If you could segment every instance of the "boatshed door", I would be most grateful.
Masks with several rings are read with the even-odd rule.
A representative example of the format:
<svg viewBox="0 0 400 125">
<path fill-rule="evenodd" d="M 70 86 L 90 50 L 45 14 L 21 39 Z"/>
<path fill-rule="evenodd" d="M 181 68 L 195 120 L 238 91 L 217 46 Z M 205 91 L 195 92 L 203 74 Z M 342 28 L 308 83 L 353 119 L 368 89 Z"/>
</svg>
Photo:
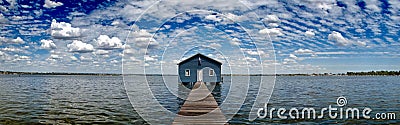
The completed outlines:
<svg viewBox="0 0 400 125">
<path fill-rule="evenodd" d="M 203 70 L 202 69 L 198 69 L 197 72 L 197 81 L 203 81 Z"/>
</svg>

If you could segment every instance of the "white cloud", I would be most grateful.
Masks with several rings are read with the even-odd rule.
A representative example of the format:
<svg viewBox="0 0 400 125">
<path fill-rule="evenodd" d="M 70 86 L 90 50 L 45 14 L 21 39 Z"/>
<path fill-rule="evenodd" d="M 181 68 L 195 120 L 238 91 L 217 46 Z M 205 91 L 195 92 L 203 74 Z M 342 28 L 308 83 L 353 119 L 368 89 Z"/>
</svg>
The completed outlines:
<svg viewBox="0 0 400 125">
<path fill-rule="evenodd" d="M 257 56 L 261 54 L 261 53 L 256 52 L 258 51 L 253 51 L 249 50 L 244 52 L 246 52 L 246 53 L 253 56 Z"/>
<path fill-rule="evenodd" d="M 124 50 L 124 54 L 131 55 L 136 53 L 138 52 L 129 45 L 125 45 Z"/>
<path fill-rule="evenodd" d="M 360 46 L 364 46 L 362 47 L 366 46 L 366 42 L 364 41 L 356 41 L 358 42 L 354 42 L 354 44 Z"/>
<path fill-rule="evenodd" d="M 15 38 L 17 39 L 12 39 L 11 42 L 13 43 L 17 43 L 21 44 L 25 43 L 24 40 L 23 40 L 19 37 Z"/>
<path fill-rule="evenodd" d="M 121 23 L 117 20 L 115 20 L 110 24 L 116 26 L 120 24 Z"/>
<path fill-rule="evenodd" d="M 289 57 L 293 59 L 297 60 L 298 58 L 296 55 L 292 54 L 290 54 Z"/>
<path fill-rule="evenodd" d="M 48 8 L 54 8 L 60 6 L 61 6 L 64 4 L 60 2 L 56 2 L 49 0 L 45 0 L 45 2 L 43 6 L 43 7 Z"/>
<path fill-rule="evenodd" d="M 217 22 L 220 22 L 222 19 L 216 15 L 209 15 L 205 17 L 205 19 L 210 20 Z"/>
<path fill-rule="evenodd" d="M 165 29 L 169 29 L 171 26 L 172 25 L 163 25 Z"/>
<path fill-rule="evenodd" d="M 358 33 L 362 33 L 365 32 L 365 29 L 356 29 L 355 31 Z"/>
<path fill-rule="evenodd" d="M 74 39 L 72 43 L 67 45 L 67 48 L 68 46 L 70 52 L 74 52 L 83 53 L 90 52 L 94 51 L 94 47 L 90 44 L 84 43 L 81 41 L 75 40 Z"/>
<path fill-rule="evenodd" d="M 280 31 L 282 30 L 278 28 L 274 28 L 268 29 L 270 28 L 266 28 L 259 31 L 260 34 L 269 34 L 271 36 L 280 36 L 284 34 Z"/>
<path fill-rule="evenodd" d="M 109 54 L 109 51 L 105 50 L 96 50 L 95 54 L 100 55 L 104 55 Z"/>
<path fill-rule="evenodd" d="M 236 46 L 240 45 L 240 40 L 237 38 L 233 38 L 230 42 L 231 45 L 235 45 Z"/>
<path fill-rule="evenodd" d="M 295 54 L 308 54 L 312 56 L 313 57 L 317 56 L 315 52 L 312 50 L 308 49 L 304 49 L 300 48 L 300 49 L 294 51 Z"/>
<path fill-rule="evenodd" d="M 57 39 L 67 39 L 81 37 L 81 32 L 80 28 L 76 28 L 72 27 L 70 23 L 62 22 L 58 22 L 54 19 L 53 18 L 51 25 L 51 36 Z"/>
<path fill-rule="evenodd" d="M 7 12 L 9 10 L 4 6 L 0 5 L 0 10 L 4 11 L 2 12 Z"/>
<path fill-rule="evenodd" d="M 40 48 L 45 49 L 56 49 L 57 48 L 53 41 L 51 40 L 44 40 L 44 39 L 40 41 L 41 45 Z"/>
<path fill-rule="evenodd" d="M 243 58 L 246 60 L 252 62 L 254 62 L 259 61 L 255 58 L 251 57 L 246 56 L 248 57 Z"/>
<path fill-rule="evenodd" d="M 318 3 L 316 7 L 318 8 L 326 11 L 332 9 L 332 7 L 335 5 L 331 3 L 327 3 L 321 2 L 322 3 Z"/>
<path fill-rule="evenodd" d="M 309 30 L 305 32 L 305 35 L 309 37 L 311 37 L 315 36 L 315 33 L 313 31 Z"/>
<path fill-rule="evenodd" d="M 315 52 L 309 49 L 303 49 L 301 48 L 295 51 L 296 54 L 311 54 L 315 53 Z"/>
<path fill-rule="evenodd" d="M 24 44 L 25 42 L 22 38 L 18 37 L 14 39 L 8 39 L 4 37 L 0 37 L 0 45 L 2 43 L 17 44 Z"/>
<path fill-rule="evenodd" d="M 87 57 L 81 56 L 78 58 L 82 61 L 91 61 L 93 59 L 91 57 Z"/>
<path fill-rule="evenodd" d="M 2 13 L 0 13 L 0 24 L 7 23 L 10 21 L 8 19 L 4 17 Z"/>
<path fill-rule="evenodd" d="M 236 22 L 239 22 L 245 19 L 244 18 L 243 16 L 239 16 L 231 13 L 229 13 L 225 15 L 226 17 L 227 18 Z"/>
<path fill-rule="evenodd" d="M 19 60 L 17 61 L 22 60 L 30 60 L 30 57 L 28 56 L 17 56 L 19 57 L 15 60 Z"/>
<path fill-rule="evenodd" d="M 356 52 L 348 52 L 340 51 L 336 51 L 334 52 L 316 52 L 316 54 L 321 55 L 341 55 L 356 54 L 360 54 Z"/>
<path fill-rule="evenodd" d="M 286 65 L 293 64 L 297 64 L 297 61 L 294 59 L 289 58 L 285 58 L 282 63 L 282 64 Z"/>
<path fill-rule="evenodd" d="M 388 3 L 390 4 L 390 8 L 387 8 L 393 13 L 397 14 L 400 12 L 398 11 L 400 8 L 400 1 L 396 0 L 389 0 Z"/>
<path fill-rule="evenodd" d="M 369 10 L 373 12 L 381 12 L 381 7 L 379 7 L 379 4 L 383 4 L 379 1 L 377 0 L 367 0 L 365 1 L 366 5 L 365 7 Z"/>
<path fill-rule="evenodd" d="M 19 48 L 7 47 L 5 48 L 0 48 L 4 51 L 13 52 L 22 52 L 23 50 Z"/>
<path fill-rule="evenodd" d="M 381 8 L 374 4 L 369 4 L 371 5 L 367 5 L 366 8 L 367 8 L 374 12 L 380 12 L 381 10 Z"/>
<path fill-rule="evenodd" d="M 134 56 L 130 56 L 129 58 L 130 60 L 128 61 L 136 62 L 140 62 L 141 60 L 136 59 Z"/>
<path fill-rule="evenodd" d="M 278 25 L 282 22 L 281 21 L 278 17 L 279 16 L 273 15 L 268 15 L 263 19 L 261 20 L 267 25 L 271 27 L 275 27 L 280 26 Z"/>
<path fill-rule="evenodd" d="M 263 20 L 264 22 L 269 23 L 280 23 L 281 22 L 279 18 L 277 17 L 279 16 L 273 15 L 267 15 Z"/>
<path fill-rule="evenodd" d="M 280 25 L 276 23 L 271 23 L 267 25 L 270 27 L 278 27 Z"/>
<path fill-rule="evenodd" d="M 342 46 L 347 46 L 352 44 L 352 42 L 344 38 L 341 34 L 341 33 L 334 31 L 332 33 L 328 35 L 328 40 L 330 40 L 335 41 L 337 45 Z"/>
<path fill-rule="evenodd" d="M 79 59 L 74 56 L 70 56 L 70 59 L 74 61 L 78 60 Z"/>
<path fill-rule="evenodd" d="M 2 43 L 6 43 L 8 40 L 8 39 L 4 37 L 0 37 L 0 46 Z"/>
<path fill-rule="evenodd" d="M 114 20 L 111 24 L 111 25 L 116 26 L 122 28 L 128 27 L 128 25 L 126 25 L 123 21 L 119 20 Z"/>
<path fill-rule="evenodd" d="M 58 55 L 52 54 L 49 56 L 49 59 L 61 59 L 62 57 Z"/>
<path fill-rule="evenodd" d="M 14 16 L 16 15 L 12 16 L 12 20 L 17 20 L 15 21 L 21 20 L 25 17 L 21 16 Z"/>
<path fill-rule="evenodd" d="M 215 48 L 221 48 L 223 46 L 217 43 L 212 43 L 208 46 Z"/>
<path fill-rule="evenodd" d="M 153 62 L 157 61 L 157 59 L 153 57 L 148 56 L 150 55 L 145 55 L 144 58 L 144 60 L 149 62 Z"/>
<path fill-rule="evenodd" d="M 121 49 L 123 46 L 121 40 L 119 38 L 115 37 L 110 38 L 109 36 L 105 35 L 101 35 L 96 39 L 94 40 L 97 44 L 100 49 L 110 50 L 111 49 Z"/>
<path fill-rule="evenodd" d="M 117 60 L 112 60 L 111 63 L 119 63 L 119 61 Z"/>
<path fill-rule="evenodd" d="M 158 46 L 159 44 L 153 37 L 152 39 L 152 34 L 151 34 L 145 30 L 138 30 L 140 31 L 136 31 L 132 34 L 134 35 L 134 40 L 133 42 L 135 46 L 142 48 L 148 47 L 149 48 L 153 48 Z"/>
</svg>

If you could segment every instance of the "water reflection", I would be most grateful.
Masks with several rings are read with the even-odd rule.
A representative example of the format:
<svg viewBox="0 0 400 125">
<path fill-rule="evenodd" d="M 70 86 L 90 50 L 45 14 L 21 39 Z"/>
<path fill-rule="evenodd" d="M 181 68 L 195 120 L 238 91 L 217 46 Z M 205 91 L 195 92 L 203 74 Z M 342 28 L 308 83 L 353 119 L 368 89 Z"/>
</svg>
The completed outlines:
<svg viewBox="0 0 400 125">
<path fill-rule="evenodd" d="M 218 105 L 222 105 L 221 104 L 223 101 L 221 87 L 222 87 L 221 84 L 215 83 L 208 83 L 210 84 L 206 84 L 209 89 L 212 93 L 212 96 L 213 94 L 215 100 L 217 101 Z"/>
<path fill-rule="evenodd" d="M 177 97 L 177 103 L 179 106 L 179 108 L 183 105 L 192 88 L 193 88 L 193 85 L 189 84 L 186 84 L 178 83 L 178 91 L 179 97 Z M 180 98 L 181 97 L 183 98 Z"/>
</svg>

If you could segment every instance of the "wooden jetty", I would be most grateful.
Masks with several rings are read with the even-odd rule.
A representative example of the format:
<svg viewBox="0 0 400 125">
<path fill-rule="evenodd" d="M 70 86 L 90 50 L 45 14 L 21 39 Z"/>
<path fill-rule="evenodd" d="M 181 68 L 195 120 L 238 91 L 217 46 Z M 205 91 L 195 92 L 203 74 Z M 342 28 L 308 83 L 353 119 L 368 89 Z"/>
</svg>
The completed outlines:
<svg viewBox="0 0 400 125">
<path fill-rule="evenodd" d="M 193 88 L 189 94 L 188 97 L 180 109 L 180 110 L 175 118 L 173 122 L 173 124 L 177 125 L 188 124 L 209 124 L 207 125 L 214 124 L 227 124 L 227 121 L 225 117 L 221 111 L 216 101 L 211 93 L 203 82 L 196 82 Z"/>
</svg>

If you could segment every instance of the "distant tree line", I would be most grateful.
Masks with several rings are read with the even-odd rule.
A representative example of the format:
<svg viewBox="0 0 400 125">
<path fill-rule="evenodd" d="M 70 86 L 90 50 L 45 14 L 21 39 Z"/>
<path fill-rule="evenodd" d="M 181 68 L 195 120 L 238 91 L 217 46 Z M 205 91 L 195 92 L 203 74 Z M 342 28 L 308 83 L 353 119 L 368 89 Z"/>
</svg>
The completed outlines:
<svg viewBox="0 0 400 125">
<path fill-rule="evenodd" d="M 315 74 L 317 73 L 309 74 L 276 74 L 276 76 L 342 76 L 349 75 L 347 76 L 368 75 L 381 75 L 400 76 L 400 71 L 370 71 L 368 72 L 354 72 L 340 73 L 337 74 L 329 73 Z M 24 72 L 6 71 L 0 71 L 0 75 L 2 74 L 7 75 L 5 74 L 14 75 L 120 75 L 122 74 L 104 73 L 71 73 L 65 72 L 67 73 L 59 72 Z M 274 75 L 269 75 L 255 74 L 251 74 L 251 76 L 272 76 Z M 162 75 L 160 74 L 149 74 L 152 75 Z M 225 76 L 230 75 L 232 74 L 223 74 Z M 233 74 L 233 76 L 237 75 L 241 75 L 241 74 Z M 242 75 L 246 75 L 247 74 L 243 74 Z"/>
<path fill-rule="evenodd" d="M 400 75 L 400 71 L 370 71 L 368 72 L 347 72 L 347 75 L 351 76 L 352 75 Z"/>
<path fill-rule="evenodd" d="M 65 72 L 67 73 L 61 72 L 23 72 L 7 71 L 0 71 L 0 74 L 18 75 L 120 75 L 120 74 L 104 73 L 71 73 Z"/>
</svg>

